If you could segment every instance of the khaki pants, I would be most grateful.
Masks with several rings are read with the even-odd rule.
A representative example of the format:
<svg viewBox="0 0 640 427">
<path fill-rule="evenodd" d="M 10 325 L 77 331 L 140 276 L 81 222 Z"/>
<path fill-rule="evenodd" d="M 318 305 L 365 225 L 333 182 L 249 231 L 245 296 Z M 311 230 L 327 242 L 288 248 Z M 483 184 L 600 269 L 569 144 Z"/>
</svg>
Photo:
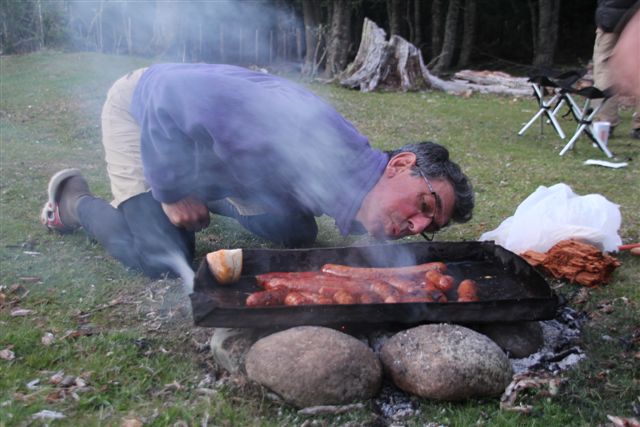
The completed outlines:
<svg viewBox="0 0 640 427">
<path fill-rule="evenodd" d="M 102 140 L 105 152 L 105 157 L 113 198 L 112 205 L 116 207 L 125 200 L 149 190 L 149 186 L 144 179 L 140 148 L 140 127 L 129 111 L 134 90 L 146 67 L 134 71 L 119 79 L 113 84 L 107 95 L 107 99 L 103 107 L 101 118 L 102 124 Z"/>
<path fill-rule="evenodd" d="M 601 28 L 597 28 L 593 54 L 593 73 L 594 83 L 596 87 L 602 90 L 610 88 L 612 84 L 609 68 L 609 60 L 617 40 L 616 34 L 603 31 Z M 616 95 L 608 100 L 598 114 L 595 121 L 609 121 L 613 127 L 620 125 L 619 106 L 619 97 Z M 632 129 L 640 129 L 640 100 L 637 101 L 632 123 Z M 592 105 L 599 106 L 599 100 Z"/>
</svg>

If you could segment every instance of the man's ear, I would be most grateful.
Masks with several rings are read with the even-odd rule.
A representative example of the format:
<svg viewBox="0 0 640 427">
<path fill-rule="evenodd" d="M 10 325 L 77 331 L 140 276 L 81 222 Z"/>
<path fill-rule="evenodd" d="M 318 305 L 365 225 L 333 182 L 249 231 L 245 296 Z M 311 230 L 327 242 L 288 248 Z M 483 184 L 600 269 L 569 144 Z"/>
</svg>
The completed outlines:
<svg viewBox="0 0 640 427">
<path fill-rule="evenodd" d="M 416 164 L 417 159 L 415 154 L 411 152 L 401 152 L 390 159 L 385 169 L 385 173 L 389 178 L 400 172 L 404 170 L 413 168 Z"/>
</svg>

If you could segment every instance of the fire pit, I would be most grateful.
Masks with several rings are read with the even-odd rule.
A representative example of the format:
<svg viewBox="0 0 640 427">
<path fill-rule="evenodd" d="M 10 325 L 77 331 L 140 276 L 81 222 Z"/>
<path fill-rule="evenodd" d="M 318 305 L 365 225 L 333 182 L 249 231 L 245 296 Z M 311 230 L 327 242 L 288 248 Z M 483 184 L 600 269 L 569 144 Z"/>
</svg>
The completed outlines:
<svg viewBox="0 0 640 427">
<path fill-rule="evenodd" d="M 302 325 L 333 326 L 392 324 L 410 325 L 430 322 L 475 323 L 543 320 L 555 317 L 558 299 L 543 277 L 519 256 L 491 242 L 422 242 L 402 244 L 385 244 L 357 247 L 342 247 L 286 250 L 264 249 L 243 249 L 244 256 L 242 276 L 238 282 L 231 285 L 219 285 L 210 272 L 206 260 L 201 264 L 195 277 L 194 292 L 190 295 L 194 321 L 197 326 L 216 327 L 259 328 L 267 325 L 271 327 L 289 327 Z M 440 260 L 448 265 L 448 273 L 458 279 L 474 279 L 478 284 L 479 302 L 388 303 L 339 305 L 248 307 L 244 303 L 250 293 L 261 290 L 254 276 L 263 273 L 277 271 L 303 271 L 318 270 L 325 262 L 364 267 L 390 267 L 411 265 Z"/>
</svg>

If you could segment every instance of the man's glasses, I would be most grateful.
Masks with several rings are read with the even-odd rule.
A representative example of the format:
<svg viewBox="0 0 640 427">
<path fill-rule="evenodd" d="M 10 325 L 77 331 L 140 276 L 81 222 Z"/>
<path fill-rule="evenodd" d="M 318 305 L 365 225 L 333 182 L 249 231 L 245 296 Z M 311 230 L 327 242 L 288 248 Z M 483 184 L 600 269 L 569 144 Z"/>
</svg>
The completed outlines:
<svg viewBox="0 0 640 427">
<path fill-rule="evenodd" d="M 427 218 L 431 219 L 431 223 L 429 227 L 433 224 L 435 229 L 432 229 L 429 235 L 426 230 L 420 233 L 427 241 L 431 241 L 435 238 L 435 234 L 438 230 L 437 225 L 435 222 L 435 218 L 438 212 L 441 208 L 441 202 L 440 198 L 433 188 L 430 182 L 418 167 L 418 171 L 422 177 L 425 181 L 431 194 L 434 199 L 434 208 L 432 214 L 426 214 Z"/>
</svg>

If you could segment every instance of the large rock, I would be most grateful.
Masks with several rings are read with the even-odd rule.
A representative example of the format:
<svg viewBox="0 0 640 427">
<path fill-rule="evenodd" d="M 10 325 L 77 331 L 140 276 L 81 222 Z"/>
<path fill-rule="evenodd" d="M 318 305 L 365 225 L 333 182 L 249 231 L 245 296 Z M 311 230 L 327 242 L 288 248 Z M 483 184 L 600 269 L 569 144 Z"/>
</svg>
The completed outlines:
<svg viewBox="0 0 640 427">
<path fill-rule="evenodd" d="M 510 357 L 517 358 L 521 358 L 526 357 L 537 351 L 544 343 L 543 331 L 538 321 L 534 322 L 519 322 L 497 323 L 491 323 L 480 325 L 474 329 L 490 338 L 507 353 Z"/>
<path fill-rule="evenodd" d="M 512 374 L 511 364 L 503 351 L 487 337 L 470 329 L 457 325 L 435 324 L 421 326 L 398 333 L 383 344 L 380 353 L 382 363 L 396 385 L 406 392 L 430 399 L 455 401 L 473 397 L 494 396 L 502 393 L 511 380 Z"/>
<path fill-rule="evenodd" d="M 250 348 L 259 338 L 273 332 L 273 330 L 241 328 L 214 328 L 213 334 L 210 341 L 210 347 L 213 358 L 218 366 L 233 374 L 239 374 L 243 373 L 245 357 Z"/>
<path fill-rule="evenodd" d="M 382 367 L 378 358 L 368 346 L 353 337 L 332 329 L 320 327 L 303 326 L 290 329 L 262 338 L 254 344 L 246 355 L 245 366 L 248 377 L 277 393 L 286 401 L 298 407 L 304 407 L 320 405 L 343 404 L 355 401 L 368 399 L 376 395 L 381 385 Z"/>
</svg>

